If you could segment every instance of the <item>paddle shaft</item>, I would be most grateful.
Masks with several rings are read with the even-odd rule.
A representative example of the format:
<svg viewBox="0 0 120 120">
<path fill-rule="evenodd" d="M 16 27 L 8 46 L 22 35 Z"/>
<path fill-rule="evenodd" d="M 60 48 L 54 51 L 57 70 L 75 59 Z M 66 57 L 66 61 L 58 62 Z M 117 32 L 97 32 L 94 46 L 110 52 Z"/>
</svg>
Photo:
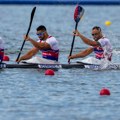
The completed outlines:
<svg viewBox="0 0 120 120">
<path fill-rule="evenodd" d="M 26 38 L 28 36 L 32 23 L 34 15 L 36 8 L 37 7 L 34 7 L 31 13 L 31 16 L 29 26 L 26 34 Z M 20 51 L 16 60 L 17 61 L 18 61 L 20 56 L 25 43 L 26 39 L 24 39 L 24 40 L 21 47 Z"/>
<path fill-rule="evenodd" d="M 73 55 L 72 54 L 74 43 L 75 39 L 75 35 L 74 34 L 71 46 L 71 48 L 69 56 Z M 77 30 L 78 22 L 76 22 L 75 29 L 76 30 Z M 68 63 L 70 63 L 70 59 L 69 58 Z"/>
</svg>

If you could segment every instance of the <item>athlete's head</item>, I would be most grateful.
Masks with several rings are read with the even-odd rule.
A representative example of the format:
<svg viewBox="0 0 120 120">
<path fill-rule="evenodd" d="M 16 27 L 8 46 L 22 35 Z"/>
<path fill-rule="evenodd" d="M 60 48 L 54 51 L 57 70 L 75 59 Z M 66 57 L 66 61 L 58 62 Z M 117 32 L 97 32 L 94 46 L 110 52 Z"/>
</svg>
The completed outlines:
<svg viewBox="0 0 120 120">
<path fill-rule="evenodd" d="M 91 33 L 93 37 L 94 40 L 97 41 L 101 38 L 103 37 L 101 29 L 99 26 L 94 26 L 92 29 L 92 33 Z"/>
<path fill-rule="evenodd" d="M 45 26 L 41 25 L 36 29 L 37 33 L 36 33 L 41 40 L 45 40 L 48 36 L 47 31 Z"/>
</svg>

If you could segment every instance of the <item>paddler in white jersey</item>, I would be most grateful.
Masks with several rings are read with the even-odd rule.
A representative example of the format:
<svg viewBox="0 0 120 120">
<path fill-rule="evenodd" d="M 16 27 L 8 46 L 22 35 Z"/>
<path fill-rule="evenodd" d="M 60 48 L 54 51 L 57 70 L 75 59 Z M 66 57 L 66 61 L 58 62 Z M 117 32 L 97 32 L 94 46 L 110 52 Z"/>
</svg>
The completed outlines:
<svg viewBox="0 0 120 120">
<path fill-rule="evenodd" d="M 26 36 L 25 34 L 24 39 L 26 38 L 26 42 L 27 41 L 31 42 L 34 47 L 30 50 L 24 55 L 20 57 L 18 61 L 15 62 L 17 62 L 24 61 L 22 62 L 33 63 L 49 64 L 53 64 L 58 62 L 59 53 L 58 42 L 55 37 L 51 36 L 48 35 L 47 31 L 45 26 L 42 25 L 40 26 L 36 29 L 36 33 L 39 39 L 38 41 L 33 40 L 33 39 L 28 36 Z M 35 56 L 39 50 L 40 52 L 41 50 L 42 56 L 42 58 L 41 58 L 37 56 Z"/>
<path fill-rule="evenodd" d="M 110 42 L 109 39 L 104 36 L 103 36 L 101 28 L 97 26 L 96 26 L 92 28 L 92 33 L 91 33 L 93 37 L 94 41 L 87 38 L 83 35 L 77 30 L 72 33 L 76 36 L 79 36 L 85 44 L 90 45 L 90 47 L 76 54 L 74 54 L 70 56 L 68 56 L 68 59 L 81 58 L 85 57 L 93 52 L 95 53 L 95 57 L 90 57 L 82 60 L 82 62 L 86 63 L 95 64 L 102 64 L 103 61 L 107 61 L 107 62 L 111 61 L 112 57 L 112 47 Z"/>
</svg>

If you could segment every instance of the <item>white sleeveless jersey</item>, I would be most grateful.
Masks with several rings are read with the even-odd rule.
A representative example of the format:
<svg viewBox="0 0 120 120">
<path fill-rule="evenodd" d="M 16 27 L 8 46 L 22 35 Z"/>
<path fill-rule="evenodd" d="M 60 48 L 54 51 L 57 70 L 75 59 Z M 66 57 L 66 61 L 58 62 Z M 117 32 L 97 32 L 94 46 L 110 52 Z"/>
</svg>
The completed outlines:
<svg viewBox="0 0 120 120">
<path fill-rule="evenodd" d="M 105 58 L 110 59 L 112 55 L 112 46 L 108 38 L 104 37 L 98 40 L 98 41 L 103 49 L 104 52 L 103 53 Z"/>
<path fill-rule="evenodd" d="M 50 60 L 54 60 L 58 61 L 59 53 L 58 42 L 54 37 L 50 36 L 44 41 L 40 40 L 37 42 L 45 42 L 49 44 L 51 48 L 50 49 L 42 50 L 41 49 L 42 53 L 42 57 Z"/>
</svg>

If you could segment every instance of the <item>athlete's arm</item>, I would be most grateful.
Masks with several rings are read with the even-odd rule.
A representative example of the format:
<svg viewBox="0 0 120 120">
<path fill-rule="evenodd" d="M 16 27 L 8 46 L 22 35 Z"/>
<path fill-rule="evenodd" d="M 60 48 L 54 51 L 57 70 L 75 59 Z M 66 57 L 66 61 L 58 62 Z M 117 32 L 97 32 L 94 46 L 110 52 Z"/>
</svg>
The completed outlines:
<svg viewBox="0 0 120 120">
<path fill-rule="evenodd" d="M 18 61 L 15 62 L 20 62 L 21 60 L 25 60 L 29 59 L 36 54 L 39 50 L 40 49 L 38 49 L 34 47 L 35 48 L 33 48 L 24 55 L 20 57 Z"/>
<path fill-rule="evenodd" d="M 46 42 L 38 42 L 34 40 L 28 36 L 27 35 L 27 38 L 25 34 L 24 38 L 26 41 L 30 41 L 34 47 L 38 48 L 39 50 L 43 50 L 50 49 L 51 48 L 49 44 Z"/>
<path fill-rule="evenodd" d="M 39 49 L 40 50 L 42 50 L 51 49 L 50 45 L 46 42 L 37 42 L 30 38 L 29 40 L 33 45 L 35 47 Z"/>
<path fill-rule="evenodd" d="M 79 33 L 77 29 L 75 32 L 73 32 L 75 36 L 79 36 L 85 44 L 87 44 L 91 46 L 100 46 L 99 42 L 91 40 L 82 35 L 80 32 Z"/>
<path fill-rule="evenodd" d="M 81 58 L 86 56 L 93 52 L 93 48 L 91 47 L 86 49 L 85 50 L 73 55 L 68 57 L 68 59 Z"/>
</svg>

